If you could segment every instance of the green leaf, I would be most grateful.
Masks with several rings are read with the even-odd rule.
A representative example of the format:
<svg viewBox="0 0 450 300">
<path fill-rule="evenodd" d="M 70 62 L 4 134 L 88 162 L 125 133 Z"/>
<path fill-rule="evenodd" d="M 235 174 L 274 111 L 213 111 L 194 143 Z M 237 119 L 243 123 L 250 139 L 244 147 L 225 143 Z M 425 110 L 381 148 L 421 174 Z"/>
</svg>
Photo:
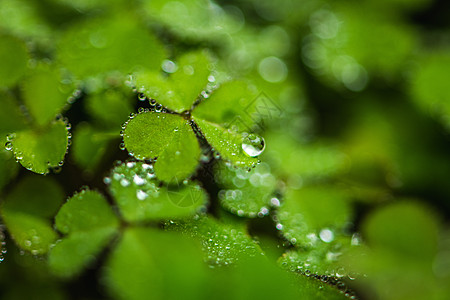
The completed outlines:
<svg viewBox="0 0 450 300">
<path fill-rule="evenodd" d="M 21 113 L 19 108 L 19 104 L 17 100 L 12 93 L 9 93 L 1 91 L 0 94 L 0 104 L 2 109 L 0 111 L 0 135 L 2 135 L 2 139 L 7 134 L 26 128 L 26 121 L 24 117 Z"/>
<path fill-rule="evenodd" d="M 88 232 L 75 232 L 60 240 L 51 250 L 48 263 L 53 273 L 62 277 L 72 277 L 82 272 L 84 268 L 94 264 L 96 261 L 96 255 L 98 255 L 117 233 L 117 229 L 112 227 L 108 227 L 106 228 L 94 229 Z"/>
<path fill-rule="evenodd" d="M 196 136 L 188 122 L 185 122 L 173 135 L 173 139 L 158 158 L 154 167 L 155 173 L 158 179 L 167 182 L 180 182 L 191 175 L 194 172 L 198 165 L 201 152 L 199 144 Z"/>
<path fill-rule="evenodd" d="M 74 132 L 72 151 L 74 161 L 84 169 L 94 171 L 105 156 L 109 154 L 108 150 L 112 140 L 120 138 L 119 133 L 113 134 L 115 133 L 101 131 L 87 123 L 81 123 L 76 128 Z"/>
<path fill-rule="evenodd" d="M 270 171 L 270 165 L 263 163 L 256 166 L 251 172 L 241 169 L 236 169 L 231 167 L 227 167 L 223 165 L 218 166 L 215 171 L 215 178 L 221 188 L 218 194 L 221 205 L 231 212 L 240 216 L 253 217 L 257 216 L 262 217 L 268 214 L 271 205 L 276 206 L 280 204 L 277 198 L 272 201 L 272 196 L 275 190 L 276 184 L 276 180 Z"/>
<path fill-rule="evenodd" d="M 231 14 L 215 5 L 211 5 L 207 0 L 195 0 L 176 2 L 169 2 L 158 0 L 156 1 L 144 2 L 143 7 L 143 12 L 152 20 L 156 20 L 169 28 L 171 32 L 177 33 L 179 39 L 189 39 L 190 43 L 192 39 L 196 40 L 207 39 L 216 39 L 222 42 L 225 40 L 225 34 L 230 34 L 240 30 L 242 26 L 241 22 Z"/>
<path fill-rule="evenodd" d="M 430 54 L 429 54 L 421 59 L 419 64 L 416 70 L 414 70 L 411 80 L 410 89 L 411 97 L 423 111 L 436 117 L 449 129 L 450 125 L 448 118 L 450 115 L 450 106 L 449 87 L 445 78 L 446 74 L 450 71 L 450 56 L 448 50 Z"/>
<path fill-rule="evenodd" d="M 0 86 L 5 86 L 7 87 L 12 86 L 18 82 L 18 80 L 22 78 L 26 72 L 29 58 L 28 52 L 26 46 L 24 42 L 14 37 L 6 35 L 0 35 L 0 59 L 2 67 L 0 69 Z"/>
<path fill-rule="evenodd" d="M 148 228 L 128 228 L 110 257 L 105 270 L 104 278 L 112 296 L 119 299 L 148 299 L 149 295 L 154 299 L 199 299 L 204 288 L 203 284 L 207 278 L 205 273 L 207 269 L 203 265 L 201 258 L 201 252 L 196 243 L 176 233 L 170 233 Z"/>
<path fill-rule="evenodd" d="M 95 123 L 100 127 L 107 129 L 113 129 L 120 128 L 126 119 L 127 120 L 130 114 L 134 110 L 131 101 L 130 102 L 131 95 L 120 90 L 108 89 L 98 93 L 87 95 L 85 102 L 86 108 Z"/>
<path fill-rule="evenodd" d="M 11 152 L 4 149 L 0 149 L 0 191 L 7 183 L 18 174 L 18 166 L 16 162 L 15 162 L 13 158 L 13 154 Z"/>
<path fill-rule="evenodd" d="M 265 151 L 262 159 L 271 163 L 275 172 L 279 175 L 292 174 L 296 174 L 301 176 L 303 180 L 307 180 L 312 181 L 324 178 L 332 177 L 343 173 L 348 170 L 349 164 L 348 157 L 340 150 L 338 146 L 325 142 L 319 142 L 308 144 L 304 144 L 299 147 L 299 144 L 292 139 L 291 136 L 283 132 L 275 131 L 268 131 L 264 136 L 270 148 Z"/>
<path fill-rule="evenodd" d="M 61 120 L 57 120 L 50 123 L 47 127 L 42 130 L 34 129 L 19 131 L 9 136 L 8 142 L 11 143 L 12 150 L 17 160 L 27 169 L 40 174 L 47 174 L 50 168 L 61 166 L 68 147 L 68 142 L 69 134 L 67 126 L 65 122 Z"/>
<path fill-rule="evenodd" d="M 368 245 L 376 249 L 383 249 L 400 256 L 407 257 L 416 260 L 425 260 L 431 262 L 433 259 L 438 247 L 438 231 L 439 227 L 436 219 L 427 208 L 417 203 L 409 203 L 404 201 L 392 204 L 384 208 L 377 210 L 366 219 L 363 225 L 362 231 L 367 241 Z"/>
<path fill-rule="evenodd" d="M 202 119 L 228 127 L 237 126 L 239 131 L 244 131 L 254 123 L 249 113 L 252 103 L 256 96 L 255 89 L 252 89 L 248 83 L 241 81 L 231 81 L 222 84 L 218 89 L 213 91 L 209 97 L 205 99 L 196 106 L 192 113 L 194 117 Z"/>
<path fill-rule="evenodd" d="M 82 191 L 73 195 L 62 207 L 55 218 L 55 227 L 64 234 L 68 234 L 76 232 L 88 232 L 95 229 L 108 228 L 115 228 L 118 226 L 118 222 L 117 218 L 108 204 L 106 200 L 99 192 L 88 190 L 82 190 Z"/>
<path fill-rule="evenodd" d="M 183 110 L 189 109 L 200 94 L 206 87 L 210 73 L 210 69 L 211 60 L 205 51 L 194 52 L 186 53 L 177 59 L 177 71 L 168 76 L 172 84 L 177 89 L 177 93 L 184 104 Z M 179 113 L 182 108 L 180 107 L 176 109 Z"/>
<path fill-rule="evenodd" d="M 448 259 L 447 250 L 441 249 L 440 255 L 438 251 L 439 226 L 436 215 L 432 213 L 428 207 L 418 202 L 402 200 L 382 207 L 376 210 L 362 222 L 362 233 L 367 242 L 368 247 L 358 247 L 343 257 L 346 264 L 354 272 L 365 274 L 371 279 L 365 281 L 366 286 L 380 299 L 412 299 L 417 300 L 427 298 L 440 299 L 448 295 L 448 289 L 440 287 L 448 281 L 448 274 L 438 278 L 436 270 L 446 265 L 442 260 L 436 261 L 437 257 L 445 255 L 444 259 Z"/>
<path fill-rule="evenodd" d="M 180 116 L 171 114 L 162 113 L 158 113 L 151 111 L 133 115 L 125 125 L 123 137 L 125 146 L 130 154 L 136 158 L 142 160 L 152 159 L 158 156 L 160 156 L 169 145 L 177 131 L 188 124 Z"/>
<path fill-rule="evenodd" d="M 344 190 L 330 186 L 307 186 L 297 190 L 289 188 L 286 193 L 283 204 L 279 208 L 277 212 L 277 218 L 278 220 L 277 229 L 281 230 L 284 236 L 294 244 L 297 243 L 302 246 L 314 246 L 318 243 L 324 242 L 328 243 L 334 240 L 339 233 L 350 220 L 351 214 L 351 208 L 349 202 L 349 197 Z"/>
<path fill-rule="evenodd" d="M 165 79 L 162 74 L 150 71 L 136 72 L 133 76 L 133 83 L 139 91 L 170 109 L 176 112 L 181 113 L 190 109 L 197 98 L 206 87 L 208 82 L 210 59 L 205 52 L 196 51 L 185 54 L 178 59 L 176 70 Z"/>
<path fill-rule="evenodd" d="M 344 276 L 353 280 L 352 273 L 346 267 L 345 263 L 340 260 L 342 256 L 349 252 L 351 247 L 357 247 L 360 242 L 359 238 L 355 235 L 351 237 L 341 235 L 329 243 L 316 243 L 314 247 L 307 249 L 290 249 L 279 258 L 278 262 L 281 267 L 293 272 L 308 276 L 314 274 L 330 276 L 338 280 L 343 280 Z"/>
<path fill-rule="evenodd" d="M 165 56 L 165 52 L 160 42 L 147 30 L 142 25 L 137 23 L 135 18 L 122 13 L 121 15 L 104 19 L 92 19 L 83 24 L 76 24 L 71 28 L 63 33 L 64 35 L 59 44 L 58 55 L 58 59 L 60 63 L 78 77 L 82 79 L 113 71 L 119 71 L 125 74 L 134 71 L 138 68 L 158 69 Z"/>
<path fill-rule="evenodd" d="M 45 179 L 41 177 L 34 176 L 30 176 L 19 182 L 10 193 L 2 204 L 1 209 L 2 217 L 12 237 L 21 248 L 30 252 L 34 255 L 41 254 L 45 254 L 49 249 L 50 245 L 55 242 L 57 235 L 52 228 L 50 218 L 55 214 L 63 199 L 64 195 L 63 191 L 59 185 L 50 178 Z"/>
<path fill-rule="evenodd" d="M 180 113 L 191 108 L 195 98 L 182 98 L 178 93 L 177 88 L 169 78 L 167 78 L 162 74 L 155 71 L 141 71 L 133 74 L 133 83 L 137 90 L 152 99 L 156 99 L 158 103 L 163 105 L 172 110 Z"/>
<path fill-rule="evenodd" d="M 123 216 L 127 221 L 134 222 L 154 220 L 160 220 L 172 218 L 178 218 L 192 215 L 202 209 L 206 203 L 207 199 L 206 192 L 198 185 L 194 182 L 184 182 L 177 185 L 161 186 L 159 182 L 153 179 L 155 177 L 152 165 L 139 162 L 128 162 L 120 165 L 113 169 L 111 176 L 107 181 L 111 181 L 110 190 Z"/>
<path fill-rule="evenodd" d="M 201 132 L 211 146 L 219 153 L 221 158 L 226 162 L 233 164 L 233 166 L 250 168 L 255 167 L 258 161 L 257 158 L 248 156 L 242 149 L 242 145 L 244 138 L 242 135 L 232 131 L 230 129 L 226 129 L 218 125 L 198 118 L 193 118 L 199 127 Z"/>
<path fill-rule="evenodd" d="M 166 224 L 165 228 L 168 230 L 180 231 L 189 236 L 199 239 L 202 243 L 204 254 L 204 258 L 207 263 L 212 266 L 224 266 L 237 263 L 237 261 L 245 260 L 251 257 L 260 256 L 262 251 L 255 241 L 250 238 L 246 231 L 245 227 L 239 224 L 226 224 L 206 216 L 195 216 L 194 218 L 177 222 L 171 221 Z"/>
<path fill-rule="evenodd" d="M 40 66 L 25 80 L 22 86 L 23 99 L 26 106 L 36 122 L 40 126 L 44 126 L 54 119 L 57 114 L 61 113 L 65 105 L 68 105 L 67 100 L 72 92 L 72 86 L 68 84 L 62 84 L 60 76 L 57 74 L 56 70 L 53 70 L 48 67 Z"/>
<path fill-rule="evenodd" d="M 55 228 L 67 236 L 53 247 L 49 255 L 49 265 L 52 271 L 59 276 L 68 277 L 79 274 L 83 269 L 94 262 L 96 256 L 107 244 L 117 232 L 119 224 L 118 219 L 104 197 L 96 191 L 84 190 L 72 196 L 62 207 L 55 218 Z"/>
</svg>

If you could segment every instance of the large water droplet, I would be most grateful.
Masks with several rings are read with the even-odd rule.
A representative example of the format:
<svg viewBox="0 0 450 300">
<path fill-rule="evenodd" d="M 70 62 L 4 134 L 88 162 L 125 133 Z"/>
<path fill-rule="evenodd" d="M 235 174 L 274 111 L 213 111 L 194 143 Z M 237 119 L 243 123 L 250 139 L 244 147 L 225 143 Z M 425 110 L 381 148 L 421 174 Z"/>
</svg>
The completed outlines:
<svg viewBox="0 0 450 300">
<path fill-rule="evenodd" d="M 249 135 L 245 137 L 242 143 L 242 148 L 243 150 L 248 156 L 253 157 L 259 156 L 264 150 L 265 148 L 265 142 L 263 138 L 255 134 L 249 134 Z"/>
<path fill-rule="evenodd" d="M 12 146 L 13 147 L 11 142 L 6 142 L 5 147 L 5 149 L 9 151 L 12 150 Z"/>
<path fill-rule="evenodd" d="M 178 68 L 178 66 L 172 61 L 168 60 L 164 60 L 161 66 L 163 70 L 167 73 L 174 73 Z"/>
<path fill-rule="evenodd" d="M 326 228 L 322 230 L 321 231 L 319 235 L 320 239 L 324 242 L 329 243 L 333 241 L 334 239 L 334 233 L 330 229 Z"/>
<path fill-rule="evenodd" d="M 142 190 L 138 190 L 136 193 L 136 197 L 140 200 L 142 201 L 145 200 L 148 196 L 148 194 Z"/>
</svg>

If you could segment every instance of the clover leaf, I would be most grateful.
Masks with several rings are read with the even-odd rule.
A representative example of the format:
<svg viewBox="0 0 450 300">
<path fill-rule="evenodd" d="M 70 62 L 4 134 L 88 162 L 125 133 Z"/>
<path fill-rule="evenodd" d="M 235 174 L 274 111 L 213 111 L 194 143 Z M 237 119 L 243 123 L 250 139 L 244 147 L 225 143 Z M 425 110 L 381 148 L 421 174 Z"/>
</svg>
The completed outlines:
<svg viewBox="0 0 450 300">
<path fill-rule="evenodd" d="M 70 133 L 69 131 L 70 127 L 67 120 L 58 117 L 63 110 L 68 105 L 67 100 L 73 88 L 72 84 L 63 84 L 57 70 L 50 66 L 39 65 L 31 71 L 22 87 L 23 99 L 30 118 L 27 118 L 18 111 L 18 101 L 10 94 L 6 94 L 2 100 L 5 105 L 3 113 L 6 117 L 7 124 L 1 134 L 8 134 L 5 146 L 6 149 L 12 151 L 17 161 L 29 170 L 41 174 L 47 174 L 50 168 L 56 168 L 62 165 L 66 153 L 69 145 Z"/>
<path fill-rule="evenodd" d="M 18 183 L 10 193 L 2 204 L 0 211 L 4 222 L 12 237 L 20 248 L 30 252 L 34 255 L 45 254 L 58 237 L 52 227 L 50 219 L 57 210 L 63 199 L 64 195 L 60 186 L 50 178 L 46 179 L 36 176 L 28 176 Z"/>
<path fill-rule="evenodd" d="M 94 258 L 112 238 L 117 232 L 119 221 L 104 197 L 96 191 L 83 190 L 70 198 L 62 207 L 56 216 L 55 221 L 55 227 L 66 236 L 53 247 L 49 255 L 49 265 L 52 271 L 56 274 L 63 277 L 73 276 L 80 273 L 85 267 L 92 263 Z"/>
<path fill-rule="evenodd" d="M 199 185 L 194 182 L 187 182 L 171 185 L 162 185 L 154 178 L 153 165 L 140 162 L 127 162 L 119 165 L 112 170 L 111 176 L 105 181 L 110 184 L 109 189 L 124 219 L 129 222 L 155 221 L 189 216 L 203 209 L 207 199 L 206 193 Z"/>
<path fill-rule="evenodd" d="M 220 87 L 216 96 L 209 99 L 209 94 L 205 92 L 210 74 L 211 60 L 205 52 L 198 51 L 189 53 L 180 57 L 176 66 L 173 62 L 172 68 L 164 67 L 170 74 L 165 75 L 152 72 L 134 72 L 132 81 L 136 89 L 144 95 L 156 100 L 172 113 L 164 112 L 159 108 L 151 111 L 145 110 L 133 116 L 126 122 L 123 134 L 124 145 L 132 156 L 140 160 L 157 159 L 155 165 L 155 172 L 157 177 L 166 182 L 181 181 L 194 173 L 201 153 L 196 134 L 201 134 L 223 160 L 236 166 L 248 168 L 255 167 L 258 161 L 255 154 L 246 152 L 242 145 L 246 136 L 238 131 L 223 127 L 231 124 L 232 119 L 238 115 L 242 102 L 236 91 L 243 93 L 243 98 L 247 97 L 248 87 L 242 83 L 227 83 L 221 93 Z M 201 108 L 197 117 L 196 110 L 197 106 Z M 234 101 L 228 102 L 230 94 Z M 217 114 L 211 113 L 217 107 Z M 170 168 L 171 165 L 177 165 L 177 168 Z"/>
</svg>

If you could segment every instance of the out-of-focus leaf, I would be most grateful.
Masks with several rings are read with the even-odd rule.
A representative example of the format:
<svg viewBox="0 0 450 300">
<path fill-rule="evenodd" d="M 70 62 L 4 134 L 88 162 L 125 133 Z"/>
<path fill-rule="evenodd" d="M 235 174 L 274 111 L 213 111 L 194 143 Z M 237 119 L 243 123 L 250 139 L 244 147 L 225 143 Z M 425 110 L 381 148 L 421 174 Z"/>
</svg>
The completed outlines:
<svg viewBox="0 0 450 300">
<path fill-rule="evenodd" d="M 98 165 L 107 154 L 108 156 L 108 145 L 110 145 L 112 140 L 116 139 L 119 140 L 119 133 L 113 134 L 115 133 L 101 131 L 86 123 L 81 123 L 76 128 L 74 132 L 72 151 L 73 157 L 76 163 L 88 170 L 95 170 Z"/>
<path fill-rule="evenodd" d="M 134 71 L 138 68 L 158 69 L 165 56 L 165 52 L 160 42 L 151 33 L 135 22 L 136 18 L 132 18 L 126 15 L 122 15 L 119 17 L 104 19 L 98 19 L 90 20 L 83 24 L 76 24 L 70 29 L 64 32 L 64 35 L 59 44 L 58 51 L 58 59 L 60 63 L 78 77 L 82 79 L 104 73 L 115 71 L 119 71 L 125 74 Z"/>
<path fill-rule="evenodd" d="M 96 191 L 84 190 L 72 196 L 62 207 L 55 218 L 55 227 L 62 233 L 67 235 L 62 240 L 53 247 L 49 255 L 49 265 L 52 271 L 56 274 L 63 277 L 68 277 L 76 275 L 95 260 L 95 256 L 100 252 L 116 233 L 119 225 L 118 219 L 104 197 Z"/>
<path fill-rule="evenodd" d="M 324 242 L 328 243 L 334 240 L 339 231 L 341 231 L 350 219 L 352 213 L 349 201 L 349 195 L 343 190 L 332 186 L 320 185 L 318 186 L 307 186 L 297 190 L 292 188 L 288 189 L 284 198 L 284 202 L 277 211 L 277 218 L 278 220 L 277 229 L 281 230 L 284 236 L 294 244 L 297 243 L 302 246 L 313 246 L 317 243 Z"/>
<path fill-rule="evenodd" d="M 6 35 L 0 35 L 0 59 L 2 66 L 0 69 L 0 86 L 4 86 L 8 87 L 16 84 L 19 79 L 26 73 L 28 60 L 29 58 L 25 43 L 14 37 Z"/>
<path fill-rule="evenodd" d="M 242 125 L 250 126 L 254 123 L 249 113 L 253 112 L 252 107 L 252 101 L 255 100 L 256 95 L 255 91 L 248 83 L 241 81 L 231 81 L 223 84 L 216 90 L 213 91 L 209 97 L 205 99 L 194 109 L 193 114 L 196 118 L 199 118 L 228 127 L 238 126 L 239 131 L 249 130 Z"/>
<path fill-rule="evenodd" d="M 166 224 L 166 230 L 171 230 L 180 231 L 189 236 L 194 237 L 202 242 L 205 261 L 212 266 L 224 266 L 237 263 L 238 261 L 262 255 L 262 251 L 255 241 L 247 235 L 245 227 L 239 224 L 226 224 L 206 216 L 196 216 L 193 218 L 177 222 L 171 221 Z"/>
<path fill-rule="evenodd" d="M 7 227 L 13 238 L 20 248 L 29 251 L 34 255 L 41 254 L 45 254 L 49 249 L 50 245 L 55 242 L 57 235 L 52 228 L 50 220 L 62 202 L 64 195 L 60 186 L 53 180 L 35 176 L 31 176 L 24 179 L 11 191 L 6 200 L 2 203 L 1 210 L 2 217 Z"/>
<path fill-rule="evenodd" d="M 39 126 L 44 126 L 54 119 L 56 115 L 62 111 L 65 105 L 67 105 L 67 100 L 72 91 L 70 84 L 62 84 L 60 77 L 55 70 L 52 70 L 47 67 L 38 67 L 24 82 L 22 89 L 24 101 L 27 108 L 34 119 Z"/>
<path fill-rule="evenodd" d="M 163 232 L 155 229 L 145 228 L 129 228 L 125 232 L 116 248 L 110 257 L 105 272 L 105 281 L 111 293 L 118 299 L 148 299 L 149 295 L 154 299 L 201 299 L 202 292 L 205 288 L 202 283 L 206 282 L 206 269 L 201 260 L 201 251 L 194 242 L 176 233 Z"/>
<path fill-rule="evenodd" d="M 129 101 L 130 95 L 127 94 L 121 91 L 110 89 L 99 93 L 88 95 L 86 99 L 86 109 L 92 117 L 95 123 L 102 127 L 102 128 L 113 129 L 119 128 L 128 118 L 133 109 L 131 101 Z"/>
<path fill-rule="evenodd" d="M 420 63 L 413 74 L 410 87 L 411 95 L 419 107 L 427 113 L 439 118 L 442 123 L 448 128 L 450 128 L 450 124 L 448 121 L 450 114 L 450 95 L 449 97 L 450 88 L 447 83 L 446 76 L 450 70 L 450 56 L 447 51 L 444 51 L 431 54 L 420 60 Z"/>
<path fill-rule="evenodd" d="M 242 169 L 236 169 L 222 165 L 216 168 L 215 174 L 215 178 L 222 189 L 218 193 L 221 205 L 231 212 L 240 216 L 255 217 L 257 216 L 262 217 L 268 214 L 270 207 L 279 205 L 279 199 L 272 199 L 276 184 L 276 178 L 271 174 L 269 165 L 265 163 L 261 163 L 249 172 Z"/>
</svg>

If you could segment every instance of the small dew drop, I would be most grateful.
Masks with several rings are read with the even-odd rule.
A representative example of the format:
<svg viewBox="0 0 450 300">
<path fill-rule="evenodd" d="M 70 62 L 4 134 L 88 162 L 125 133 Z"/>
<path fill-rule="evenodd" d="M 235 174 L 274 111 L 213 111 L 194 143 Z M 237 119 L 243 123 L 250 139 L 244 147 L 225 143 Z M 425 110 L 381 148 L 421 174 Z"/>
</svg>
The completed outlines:
<svg viewBox="0 0 450 300">
<path fill-rule="evenodd" d="M 139 176 L 140 175 L 135 174 L 133 178 L 133 182 L 137 185 L 141 185 L 145 184 L 146 180 Z"/>
<path fill-rule="evenodd" d="M 111 184 L 111 180 L 112 181 L 110 177 L 105 177 L 103 180 L 103 182 L 107 185 Z"/>
<path fill-rule="evenodd" d="M 334 239 L 334 233 L 329 229 L 328 228 L 321 230 L 321 232 L 319 234 L 320 239 L 324 242 L 329 243 L 333 241 Z"/>
<path fill-rule="evenodd" d="M 139 93 L 138 95 L 138 99 L 141 101 L 145 101 L 147 99 L 144 93 Z"/>
<path fill-rule="evenodd" d="M 277 207 L 281 206 L 280 205 L 280 202 L 278 198 L 273 197 L 270 201 L 272 206 Z"/>
<path fill-rule="evenodd" d="M 120 180 L 120 184 L 124 187 L 126 187 L 130 185 L 130 183 L 127 179 L 123 178 Z"/>
<path fill-rule="evenodd" d="M 249 156 L 252 157 L 256 157 L 258 156 L 264 151 L 265 147 L 265 143 L 264 138 L 259 136 L 255 134 L 249 134 L 249 135 L 245 137 L 242 143 L 242 148 L 244 152 L 245 153 Z"/>
<path fill-rule="evenodd" d="M 169 73 L 173 73 L 177 71 L 178 67 L 173 61 L 169 60 L 164 60 L 162 63 L 161 68 L 162 68 L 164 72 Z"/>
<path fill-rule="evenodd" d="M 148 196 L 148 194 L 142 190 L 138 190 L 136 193 L 136 197 L 140 200 L 142 201 L 145 200 Z"/>
<path fill-rule="evenodd" d="M 160 112 L 162 111 L 163 107 L 161 104 L 156 104 L 155 107 L 155 112 L 161 113 Z"/>
<path fill-rule="evenodd" d="M 11 142 L 6 142 L 5 147 L 6 150 L 11 151 L 13 147 Z"/>
</svg>

